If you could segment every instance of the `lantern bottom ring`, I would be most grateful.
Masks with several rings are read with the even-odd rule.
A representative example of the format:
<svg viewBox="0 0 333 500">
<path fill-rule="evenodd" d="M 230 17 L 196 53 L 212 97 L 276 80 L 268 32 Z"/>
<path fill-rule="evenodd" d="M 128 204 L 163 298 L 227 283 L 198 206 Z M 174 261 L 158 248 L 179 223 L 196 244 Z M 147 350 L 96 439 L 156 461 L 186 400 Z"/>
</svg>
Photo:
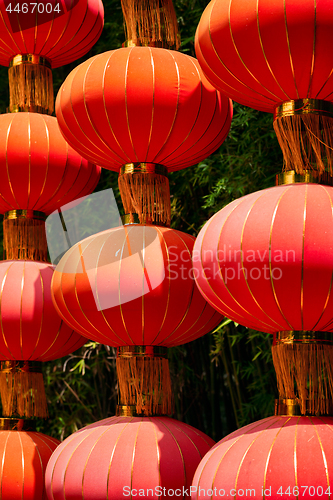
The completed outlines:
<svg viewBox="0 0 333 500">
<path fill-rule="evenodd" d="M 297 399 L 275 399 L 275 406 L 274 415 L 279 416 L 305 416 L 303 415 L 312 416 L 318 416 L 318 414 L 322 415 L 322 413 L 315 413 L 310 410 L 310 400 L 306 400 L 306 412 L 304 413 L 301 412 L 301 400 Z M 333 416 L 333 400 L 325 400 L 325 405 L 327 409 L 327 412 L 325 412 L 325 416 Z"/>
<path fill-rule="evenodd" d="M 135 405 L 121 405 L 121 404 L 116 406 L 116 416 L 122 416 L 126 417 L 131 416 L 146 416 L 144 417 L 150 416 L 166 416 L 166 415 L 162 410 L 162 405 L 158 405 L 154 410 L 154 414 L 152 415 L 151 414 L 150 409 L 147 405 L 147 407 L 143 407 L 141 412 L 137 412 L 137 406 Z"/>
<path fill-rule="evenodd" d="M 313 183 L 317 184 L 333 186 L 333 177 L 327 172 L 320 173 L 319 171 L 311 170 L 304 170 L 302 173 L 298 173 L 294 170 L 289 170 L 276 175 L 276 185 L 287 185 L 299 183 Z"/>
<path fill-rule="evenodd" d="M 13 431 L 36 431 L 36 423 L 34 420 L 30 419 L 7 418 L 0 418 L 0 430 Z"/>
</svg>

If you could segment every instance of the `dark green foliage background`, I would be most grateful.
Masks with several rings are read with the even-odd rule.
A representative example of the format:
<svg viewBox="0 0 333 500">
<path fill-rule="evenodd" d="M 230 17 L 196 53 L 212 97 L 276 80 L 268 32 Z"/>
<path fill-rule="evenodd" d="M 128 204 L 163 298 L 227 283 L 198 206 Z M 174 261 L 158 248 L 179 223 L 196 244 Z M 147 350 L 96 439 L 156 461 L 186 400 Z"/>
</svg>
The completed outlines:
<svg viewBox="0 0 333 500">
<path fill-rule="evenodd" d="M 169 358 L 175 398 L 175 417 L 196 427 L 218 440 L 238 427 L 273 413 L 276 383 L 271 357 L 271 335 L 249 330 L 226 319 L 215 332 L 184 346 L 170 349 Z M 282 155 L 273 131 L 272 116 L 235 104 L 233 121 L 230 135 L 220 149 L 200 164 L 170 175 L 170 185 L 172 200 L 172 227 L 196 235 L 202 226 L 212 215 L 234 199 L 260 189 L 274 185 L 275 174 L 281 171 Z M 50 416 L 48 421 L 39 423 L 39 430 L 61 439 L 85 425 L 114 414 L 117 400 L 117 392 L 115 372 L 115 353 L 112 348 L 87 341 L 86 347 L 68 357 L 45 364 L 44 371 Z M 101 38 L 85 58 L 53 71 L 55 93 L 70 71 L 83 60 L 103 51 L 119 48 L 124 40 L 120 0 L 104 0 L 105 12 L 105 26 Z M 181 51 L 194 56 L 194 36 L 196 27 L 207 2 L 200 0 L 176 0 L 175 5 L 182 37 Z M 4 113 L 9 102 L 8 91 L 7 68 L 0 67 L 0 111 Z M 112 187 L 119 202 L 116 174 L 104 169 L 97 190 Z"/>
</svg>

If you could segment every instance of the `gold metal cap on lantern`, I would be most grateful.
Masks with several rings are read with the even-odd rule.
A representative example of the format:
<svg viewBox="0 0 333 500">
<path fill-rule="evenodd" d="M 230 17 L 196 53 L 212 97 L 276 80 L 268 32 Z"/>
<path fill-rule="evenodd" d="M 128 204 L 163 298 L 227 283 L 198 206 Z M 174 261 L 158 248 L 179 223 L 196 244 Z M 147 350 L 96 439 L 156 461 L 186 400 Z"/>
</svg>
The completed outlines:
<svg viewBox="0 0 333 500">
<path fill-rule="evenodd" d="M 294 404 L 299 406 L 301 415 L 332 415 L 333 401 L 333 333 L 329 332 L 301 331 L 282 331 L 275 334 L 272 349 L 273 362 L 276 373 L 281 408 Z M 286 401 L 295 401 L 287 405 Z"/>
<path fill-rule="evenodd" d="M 6 418 L 0 418 L 0 430 L 3 431 L 36 431 L 36 423 L 34 420 L 28 419 Z"/>
<path fill-rule="evenodd" d="M 4 260 L 33 260 L 37 261 L 48 262 L 47 245 L 45 226 L 46 215 L 43 212 L 30 210 L 12 210 L 4 213 L 3 226 L 3 256 Z"/>
<path fill-rule="evenodd" d="M 332 175 L 333 171 L 333 104 L 327 101 L 307 98 L 291 101 L 287 101 L 282 103 L 275 109 L 273 126 L 283 153 L 285 171 L 293 170 L 298 174 L 302 174 L 306 171 L 316 170 L 321 174 L 326 172 Z"/>
<path fill-rule="evenodd" d="M 309 171 L 304 169 L 303 173 L 299 174 L 294 170 L 290 170 L 276 175 L 276 185 L 284 185 L 300 183 L 315 183 L 317 184 L 333 186 L 333 176 L 326 172 L 321 173 L 317 171 L 313 170 Z"/>
<path fill-rule="evenodd" d="M 35 417 L 46 418 L 48 415 L 45 391 L 41 366 L 41 362 L 35 362 L 23 360 L 9 360 L 0 362 L 0 392 L 2 407 L 2 412 L 5 417 L 11 417 L 15 416 L 29 418 Z"/>
<path fill-rule="evenodd" d="M 172 410 L 172 400 L 171 383 L 167 353 L 167 348 L 159 346 L 135 346 L 123 346 L 117 348 L 117 358 L 116 362 L 119 390 L 119 403 L 117 407 L 117 415 L 138 416 L 167 415 L 171 414 Z"/>
<path fill-rule="evenodd" d="M 167 177 L 168 171 L 163 165 L 145 162 L 124 164 L 120 169 L 118 181 L 121 196 L 127 219 L 131 223 L 133 223 L 135 214 L 137 215 L 140 223 L 143 224 L 147 223 L 157 225 L 170 226 L 171 215 L 170 196 L 169 182 Z"/>
<path fill-rule="evenodd" d="M 10 99 L 9 112 L 37 112 L 45 114 L 52 114 L 54 110 L 54 96 L 51 63 L 47 58 L 32 54 L 18 54 L 11 59 L 8 70 Z"/>
<path fill-rule="evenodd" d="M 302 416 L 301 407 L 301 402 L 297 399 L 276 399 L 275 402 L 275 407 L 274 414 L 281 416 Z M 326 400 L 325 405 L 327 409 L 326 415 L 333 416 L 333 400 Z M 310 415 L 316 416 L 313 412 L 312 414 L 310 409 L 311 405 L 309 400 L 305 400 L 305 415 L 312 416 Z"/>
</svg>

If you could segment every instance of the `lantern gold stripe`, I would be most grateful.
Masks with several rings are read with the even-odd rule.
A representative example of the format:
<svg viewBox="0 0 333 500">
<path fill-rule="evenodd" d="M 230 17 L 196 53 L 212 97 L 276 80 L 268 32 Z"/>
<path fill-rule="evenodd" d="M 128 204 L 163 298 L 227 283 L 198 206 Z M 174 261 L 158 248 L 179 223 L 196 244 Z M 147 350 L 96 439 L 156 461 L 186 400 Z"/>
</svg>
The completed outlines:
<svg viewBox="0 0 333 500">
<path fill-rule="evenodd" d="M 318 320 L 314 326 L 311 330 L 315 330 L 315 329 L 319 323 L 325 312 L 327 308 L 329 301 L 332 289 L 333 279 L 333 265 L 332 268 L 332 273 L 328 291 L 324 306 L 323 307 L 322 313 L 320 315 Z M 327 189 L 323 186 L 322 187 L 323 191 L 326 193 L 329 199 L 331 205 L 332 211 L 332 224 L 333 222 L 333 201 L 331 197 L 330 197 Z"/>
<path fill-rule="evenodd" d="M 300 299 L 301 315 L 301 329 L 304 330 L 304 275 L 304 264 L 305 242 L 305 231 L 306 219 L 307 203 L 308 185 L 305 185 L 304 207 L 303 212 L 303 225 L 302 246 L 302 253 L 301 274 L 301 295 Z"/>
<path fill-rule="evenodd" d="M 275 98 L 279 100 L 279 97 L 277 96 L 260 82 L 250 70 L 247 66 L 242 58 L 240 53 L 239 52 L 233 36 L 232 27 L 231 23 L 230 12 L 232 0 L 230 0 L 229 3 L 229 7 L 228 18 L 230 34 L 233 45 L 239 59 L 245 68 L 251 76 L 256 82 L 258 84 L 264 89 L 271 95 Z"/>
<path fill-rule="evenodd" d="M 316 435 L 316 436 L 318 440 L 322 455 L 326 478 L 327 483 L 327 487 L 330 488 L 329 473 L 328 469 L 328 465 L 326 456 L 318 430 L 316 426 L 311 417 L 308 417 L 311 423 L 314 428 Z"/>
<path fill-rule="evenodd" d="M 293 62 L 290 45 L 289 35 L 288 30 L 288 26 L 286 8 L 286 0 L 283 0 L 284 10 L 285 27 L 286 31 L 286 39 L 289 53 L 289 57 L 291 69 L 294 81 L 297 97 L 299 100 L 299 93 L 298 91 Z"/>
<path fill-rule="evenodd" d="M 269 101 L 271 101 L 272 107 L 274 104 L 275 100 L 268 97 L 253 89 L 243 82 L 237 78 L 235 74 L 227 67 L 221 59 L 216 49 L 212 39 L 211 33 L 210 18 L 209 20 L 209 34 L 211 42 L 211 45 L 215 55 L 225 70 L 229 73 L 231 77 L 243 86 L 252 92 L 256 94 L 259 96 L 263 97 Z M 212 69 L 210 69 L 224 85 L 226 85 L 234 91 L 240 94 L 241 97 L 242 93 L 242 92 L 223 81 Z M 258 104 L 261 105 L 261 101 L 259 99 Z M 202 53 L 202 57 L 204 58 L 204 56 Z"/>
<path fill-rule="evenodd" d="M 280 326 L 276 321 L 271 318 L 261 306 L 255 297 L 248 282 L 247 277 L 245 271 L 243 257 L 243 239 L 245 227 L 249 216 L 253 209 L 256 203 L 260 200 L 263 195 L 260 195 L 254 202 L 248 211 L 246 218 L 245 218 L 242 230 L 240 245 L 241 255 L 241 262 L 244 278 L 248 289 L 251 295 L 251 296 L 258 307 L 274 324 Z"/>
<path fill-rule="evenodd" d="M 105 322 L 110 330 L 120 342 L 123 342 L 121 338 L 111 326 L 106 317 L 100 303 L 99 294 L 97 284 L 97 273 L 99 262 L 99 261 L 103 248 L 110 238 L 110 236 L 108 236 L 108 237 L 104 242 L 100 249 L 99 253 L 97 257 L 95 269 L 95 296 L 97 300 L 99 308 L 99 310 Z M 108 338 L 107 336 L 104 337 Z"/>
<path fill-rule="evenodd" d="M 285 316 L 282 309 L 279 301 L 277 295 L 274 284 L 274 282 L 272 270 L 272 257 L 271 253 L 272 239 L 273 228 L 277 212 L 281 201 L 283 197 L 288 191 L 288 189 L 285 189 L 281 195 L 275 207 L 271 223 L 270 231 L 269 248 L 269 264 L 270 280 L 274 299 L 281 314 L 284 319 L 289 326 L 291 330 L 293 329 L 289 322 Z"/>
<path fill-rule="evenodd" d="M 260 25 L 259 18 L 259 0 L 256 0 L 256 7 L 257 23 L 258 35 L 262 52 L 268 68 L 274 80 L 280 89 L 284 94 L 286 96 L 286 100 L 291 100 L 291 99 L 281 86 L 274 73 L 272 69 L 271 65 L 270 65 L 265 52 L 263 43 L 261 35 Z"/>
</svg>

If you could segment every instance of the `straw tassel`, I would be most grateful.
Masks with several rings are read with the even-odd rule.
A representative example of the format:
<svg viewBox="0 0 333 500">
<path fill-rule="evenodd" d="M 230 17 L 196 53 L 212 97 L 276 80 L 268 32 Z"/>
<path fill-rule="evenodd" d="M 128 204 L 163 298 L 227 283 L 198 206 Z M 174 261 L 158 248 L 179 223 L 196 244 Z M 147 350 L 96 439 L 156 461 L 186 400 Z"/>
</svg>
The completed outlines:
<svg viewBox="0 0 333 500">
<path fill-rule="evenodd" d="M 298 399 L 302 414 L 310 413 L 323 415 L 329 413 L 331 408 L 330 400 L 333 399 L 333 345 L 325 345 L 319 343 L 285 343 L 273 345 L 272 349 L 273 361 L 277 377 L 278 389 L 280 399 Z"/>
<path fill-rule="evenodd" d="M 178 32 L 178 23 L 172 0 L 122 0 L 121 2 L 124 18 L 124 23 L 126 38 L 134 45 L 157 45 L 161 44 L 167 48 L 173 48 L 178 49 L 180 45 L 180 38 Z"/>
<path fill-rule="evenodd" d="M 37 56 L 27 54 L 23 56 L 16 56 L 10 64 L 8 72 L 10 96 L 9 112 L 25 111 L 38 112 L 48 114 L 52 114 L 54 110 L 54 99 L 53 80 L 51 67 L 44 59 Z"/>
<path fill-rule="evenodd" d="M 119 394 L 120 392 L 119 400 L 120 404 L 126 406 L 134 406 L 136 409 L 136 414 L 148 416 L 160 414 L 167 415 L 172 412 L 172 398 L 171 383 L 168 359 L 158 356 L 149 356 L 141 355 L 123 356 L 118 353 L 116 365 L 118 378 Z"/>
<path fill-rule="evenodd" d="M 30 260 L 48 262 L 47 243 L 45 228 L 45 214 L 37 212 L 38 215 L 32 216 L 37 213 L 30 211 L 28 218 L 25 210 L 22 215 L 19 211 L 12 211 L 5 214 L 3 222 L 3 256 L 4 260 Z"/>
<path fill-rule="evenodd" d="M 331 103 L 325 101 L 308 99 L 284 103 L 275 110 L 275 117 L 273 125 L 278 140 L 283 153 L 285 171 L 295 170 L 296 174 L 303 174 L 306 170 L 310 171 L 312 170 L 317 171 L 320 175 L 327 171 L 331 176 L 333 172 L 333 107 Z"/>
<path fill-rule="evenodd" d="M 150 172 L 141 172 L 136 169 L 132 171 L 125 170 L 120 172 L 118 182 L 125 213 L 134 216 L 134 213 L 138 215 L 140 223 L 145 223 L 160 224 L 169 226 L 171 218 L 170 195 L 169 182 L 167 176 L 156 171 Z"/>
<path fill-rule="evenodd" d="M 2 415 L 6 417 L 17 416 L 27 418 L 37 417 L 42 418 L 47 418 L 48 414 L 46 398 L 42 372 L 27 361 L 18 362 L 18 361 L 1 362 L 0 381 L 0 392 L 2 407 Z"/>
</svg>

